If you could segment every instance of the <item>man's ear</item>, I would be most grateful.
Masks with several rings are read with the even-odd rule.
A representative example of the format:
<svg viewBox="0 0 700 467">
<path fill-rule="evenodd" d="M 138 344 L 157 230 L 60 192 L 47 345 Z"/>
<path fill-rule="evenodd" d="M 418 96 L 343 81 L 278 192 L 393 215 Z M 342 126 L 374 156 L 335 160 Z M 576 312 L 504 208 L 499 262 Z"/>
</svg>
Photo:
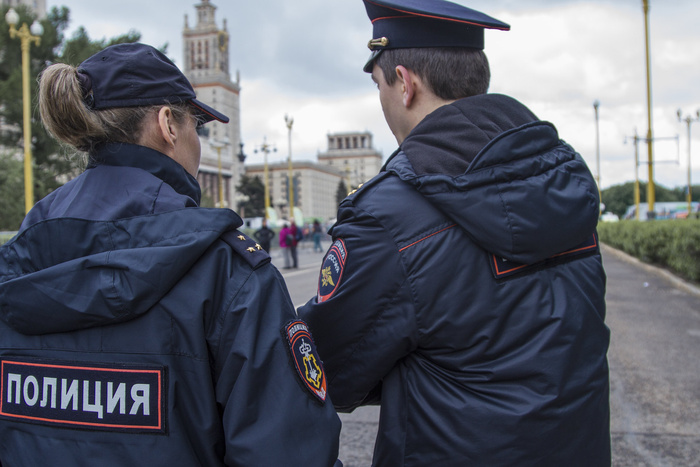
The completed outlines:
<svg viewBox="0 0 700 467">
<path fill-rule="evenodd" d="M 167 106 L 162 106 L 158 112 L 158 124 L 160 135 L 162 138 L 164 144 L 169 148 L 174 148 L 177 138 L 177 129 L 174 124 L 173 114 L 171 108 Z"/>
<path fill-rule="evenodd" d="M 397 77 L 401 86 L 403 104 L 406 108 L 410 107 L 415 95 L 416 91 L 416 87 L 413 81 L 414 75 L 410 72 L 402 65 L 398 65 L 395 70 Z"/>
</svg>

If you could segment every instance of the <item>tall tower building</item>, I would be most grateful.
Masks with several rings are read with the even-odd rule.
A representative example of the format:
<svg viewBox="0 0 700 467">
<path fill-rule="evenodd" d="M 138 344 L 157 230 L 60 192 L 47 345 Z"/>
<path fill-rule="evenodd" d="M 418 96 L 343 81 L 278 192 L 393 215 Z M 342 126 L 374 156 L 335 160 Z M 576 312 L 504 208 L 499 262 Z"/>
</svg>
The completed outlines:
<svg viewBox="0 0 700 467">
<path fill-rule="evenodd" d="M 206 125 L 205 130 L 200 136 L 202 156 L 198 178 L 204 196 L 210 198 L 218 207 L 220 198 L 220 185 L 225 207 L 236 209 L 235 189 L 244 170 L 243 163 L 238 157 L 241 152 L 240 117 L 240 80 L 237 72 L 235 82 L 231 80 L 229 69 L 229 36 L 225 18 L 221 29 L 217 26 L 215 14 L 217 7 L 208 0 L 204 0 L 196 6 L 196 22 L 190 27 L 188 16 L 185 15 L 183 34 L 183 71 L 193 86 L 199 100 L 210 105 L 230 118 L 230 122 L 226 124 L 215 121 Z"/>
</svg>

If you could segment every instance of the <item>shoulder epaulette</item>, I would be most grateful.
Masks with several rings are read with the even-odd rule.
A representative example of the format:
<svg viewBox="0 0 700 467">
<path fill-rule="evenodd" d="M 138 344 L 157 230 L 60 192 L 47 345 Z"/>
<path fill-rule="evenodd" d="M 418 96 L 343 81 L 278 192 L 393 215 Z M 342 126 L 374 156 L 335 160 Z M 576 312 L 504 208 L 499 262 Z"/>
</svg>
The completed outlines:
<svg viewBox="0 0 700 467">
<path fill-rule="evenodd" d="M 354 199 L 363 192 L 366 192 L 369 188 L 377 183 L 382 179 L 386 177 L 389 174 L 386 172 L 381 172 L 368 181 L 364 183 L 359 184 L 358 187 L 349 192 L 344 200 Z"/>
<path fill-rule="evenodd" d="M 228 231 L 221 236 L 221 239 L 231 246 L 251 267 L 256 268 L 270 261 L 270 256 L 259 244 L 252 239 L 241 232 L 237 230 L 235 231 Z"/>
</svg>

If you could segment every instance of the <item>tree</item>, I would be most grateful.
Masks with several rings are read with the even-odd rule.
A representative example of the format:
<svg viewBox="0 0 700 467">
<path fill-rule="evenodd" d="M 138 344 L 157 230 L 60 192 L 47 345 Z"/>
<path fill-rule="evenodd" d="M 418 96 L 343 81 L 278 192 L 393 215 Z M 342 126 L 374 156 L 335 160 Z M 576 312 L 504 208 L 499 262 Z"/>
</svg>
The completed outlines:
<svg viewBox="0 0 700 467">
<path fill-rule="evenodd" d="M 216 207 L 216 204 L 213 198 L 204 192 L 202 192 L 199 206 L 205 208 L 212 208 Z"/>
<path fill-rule="evenodd" d="M 141 36 L 137 31 L 131 30 L 126 34 L 121 35 L 108 40 L 91 40 L 88 35 L 84 27 L 80 26 L 74 33 L 70 40 L 66 41 L 63 47 L 62 52 L 58 61 L 76 66 L 86 59 L 103 49 L 109 46 L 124 43 L 130 43 L 139 41 Z"/>
<path fill-rule="evenodd" d="M 57 152 L 58 146 L 46 133 L 38 118 L 36 98 L 37 92 L 37 76 L 46 63 L 55 62 L 56 55 L 54 51 L 62 41 L 63 33 L 68 23 L 68 10 L 54 8 L 42 23 L 44 30 L 39 46 L 32 44 L 30 48 L 30 90 L 32 115 L 31 115 L 32 149 L 34 160 L 34 189 L 37 199 L 44 196 L 59 184 L 53 180 L 55 176 L 67 172 L 68 167 L 59 159 L 50 157 Z M 0 144 L 7 148 L 23 148 L 23 116 L 21 51 L 20 40 L 9 38 L 9 29 L 4 19 L 7 8 L 3 8 L 0 23 L 0 117 L 7 126 L 0 136 Z M 36 17 L 24 4 L 15 8 L 20 18 L 19 24 L 31 24 Z M 22 204 L 24 190 L 20 189 L 15 194 L 17 201 Z M 24 151 L 18 149 L 19 154 Z"/>
<path fill-rule="evenodd" d="M 634 182 L 628 182 L 624 184 L 611 186 L 601 191 L 602 202 L 605 204 L 606 210 L 614 213 L 621 217 L 626 213 L 627 207 L 635 204 L 634 197 Z M 661 185 L 655 184 L 655 198 L 656 202 L 663 202 L 684 201 L 686 194 L 686 188 L 682 188 L 669 189 Z M 645 203 L 647 200 L 647 182 L 639 182 L 640 202 Z M 693 199 L 700 199 L 700 191 L 698 192 L 698 198 L 694 197 L 696 189 L 694 186 L 693 191 Z M 700 190 L 700 187 L 696 188 Z"/>
<path fill-rule="evenodd" d="M 265 189 L 264 184 L 258 176 L 254 176 L 242 175 L 239 185 L 235 189 L 247 198 L 239 204 L 239 212 L 245 212 L 246 217 L 264 217 L 265 200 L 264 195 Z"/>
<path fill-rule="evenodd" d="M 8 152 L 0 152 L 0 202 L 0 231 L 17 231 L 24 217 L 24 203 L 20 201 L 13 203 L 4 201 L 16 197 L 17 193 L 23 194 L 23 162 L 12 154 Z"/>
<path fill-rule="evenodd" d="M 120 43 L 137 41 L 141 38 L 138 32 L 132 31 L 109 40 L 90 40 L 84 28 L 80 27 L 70 39 L 65 40 L 64 33 L 68 26 L 70 17 L 68 7 L 53 7 L 41 23 L 44 29 L 39 45 L 32 44 L 30 50 L 31 121 L 34 189 L 35 201 L 42 198 L 82 171 L 84 167 L 85 158 L 75 154 L 70 154 L 55 141 L 46 131 L 41 123 L 36 99 L 38 94 L 38 75 L 49 64 L 58 62 L 76 65 L 106 46 Z M 8 7 L 2 7 L 0 22 L 0 120 L 3 124 L 3 130 L 0 134 L 0 147 L 10 148 L 23 148 L 23 115 L 21 53 L 20 40 L 9 38 L 9 29 L 4 18 Z M 8 193 L 3 193 L 2 204 L 20 205 L 23 209 L 24 188 Z M 23 4 L 15 8 L 20 18 L 19 26 L 24 23 L 30 25 L 36 18 L 34 12 Z M 1 224 L 14 222 L 0 217 Z M 17 149 L 17 153 L 22 153 L 23 149 Z"/>
<path fill-rule="evenodd" d="M 337 204 L 339 204 L 347 197 L 348 193 L 348 191 L 344 180 L 342 178 L 338 185 L 338 187 L 336 193 L 336 200 Z"/>
<path fill-rule="evenodd" d="M 677 187 L 673 189 L 674 196 L 678 199 L 685 201 L 687 200 L 687 186 Z M 691 201 L 700 201 L 700 186 L 693 184 L 691 192 Z"/>
</svg>

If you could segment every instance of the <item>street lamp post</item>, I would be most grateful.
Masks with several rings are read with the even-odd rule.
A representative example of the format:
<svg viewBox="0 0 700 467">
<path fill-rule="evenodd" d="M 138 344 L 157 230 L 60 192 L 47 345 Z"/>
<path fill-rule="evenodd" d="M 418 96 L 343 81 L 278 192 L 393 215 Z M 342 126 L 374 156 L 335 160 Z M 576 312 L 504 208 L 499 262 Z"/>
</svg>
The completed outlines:
<svg viewBox="0 0 700 467">
<path fill-rule="evenodd" d="M 654 177 L 653 154 L 653 137 L 652 106 L 650 56 L 649 31 L 649 0 L 642 0 L 645 23 L 645 40 L 646 62 L 647 103 L 647 111 L 648 129 L 646 138 L 648 151 L 648 185 L 647 190 L 648 216 L 653 219 L 655 216 L 655 192 Z"/>
<path fill-rule="evenodd" d="M 222 141 L 212 139 L 210 142 L 210 146 L 215 149 L 216 149 L 218 158 L 218 207 L 222 208 L 227 206 L 224 200 L 223 183 L 222 165 L 221 154 L 221 150 L 230 144 L 228 138 L 224 138 Z"/>
<path fill-rule="evenodd" d="M 242 203 L 248 202 L 249 197 L 243 194 L 237 193 L 236 196 L 236 209 L 240 211 L 241 217 L 244 217 L 244 206 Z M 244 146 L 244 142 L 239 142 L 239 151 L 237 155 L 239 162 L 243 165 L 245 161 L 247 156 L 245 154 L 243 150 Z"/>
<path fill-rule="evenodd" d="M 240 162 L 242 165 L 244 163 L 247 156 L 245 154 L 243 150 L 244 144 L 245 143 L 240 142 L 239 145 L 239 151 L 238 155 L 237 155 Z"/>
<path fill-rule="evenodd" d="M 285 122 L 288 129 L 288 183 L 289 199 L 288 197 L 289 205 L 289 215 L 290 221 L 293 216 L 294 200 L 293 183 L 292 160 L 292 155 L 291 136 L 292 132 L 293 118 L 289 117 L 285 114 Z"/>
<path fill-rule="evenodd" d="M 689 218 L 692 212 L 692 190 L 691 161 L 691 123 L 695 122 L 700 121 L 700 109 L 696 111 L 696 115 L 694 118 L 688 115 L 684 118 L 682 116 L 682 112 L 679 108 L 677 112 L 679 121 L 685 121 L 687 125 L 688 143 L 688 179 L 687 192 L 688 214 Z"/>
<path fill-rule="evenodd" d="M 40 37 L 43 33 L 43 28 L 39 22 L 35 20 L 29 29 L 24 22 L 18 31 L 15 26 L 19 23 L 19 16 L 12 7 L 10 8 L 5 17 L 6 21 L 10 28 L 10 38 L 19 38 L 21 42 L 22 62 L 23 104 L 23 127 L 24 149 L 24 173 L 25 195 L 25 211 L 27 214 L 34 204 L 32 163 L 31 140 L 31 130 L 30 109 L 31 105 L 30 96 L 29 76 L 30 70 L 29 66 L 30 58 L 29 52 L 31 43 L 34 42 L 37 47 L 40 43 Z"/>
<path fill-rule="evenodd" d="M 269 219 L 270 199 L 269 189 L 268 166 L 267 156 L 269 152 L 276 152 L 276 148 L 270 145 L 266 141 L 266 136 L 263 142 L 259 149 L 254 149 L 255 154 L 259 151 L 264 153 L 264 190 L 265 212 L 265 219 Z"/>
<path fill-rule="evenodd" d="M 602 205 L 601 183 L 600 166 L 600 154 L 599 131 L 599 110 L 600 102 L 596 99 L 593 104 L 595 116 L 596 130 L 596 179 L 598 187 L 599 195 L 599 200 L 601 204 L 599 204 L 599 212 Z"/>
<path fill-rule="evenodd" d="M 635 149 L 635 175 L 634 194 L 635 212 L 635 216 L 636 220 L 640 220 L 640 197 L 639 176 L 638 171 L 639 163 L 638 144 L 641 138 L 638 135 L 635 127 L 635 133 L 633 138 Z M 627 142 L 627 138 L 625 138 L 625 143 Z"/>
<path fill-rule="evenodd" d="M 640 220 L 640 208 L 641 200 L 638 169 L 639 167 L 639 138 L 635 127 L 635 134 L 634 138 L 635 144 L 635 183 L 634 192 L 635 210 L 635 214 L 636 220 Z"/>
</svg>

